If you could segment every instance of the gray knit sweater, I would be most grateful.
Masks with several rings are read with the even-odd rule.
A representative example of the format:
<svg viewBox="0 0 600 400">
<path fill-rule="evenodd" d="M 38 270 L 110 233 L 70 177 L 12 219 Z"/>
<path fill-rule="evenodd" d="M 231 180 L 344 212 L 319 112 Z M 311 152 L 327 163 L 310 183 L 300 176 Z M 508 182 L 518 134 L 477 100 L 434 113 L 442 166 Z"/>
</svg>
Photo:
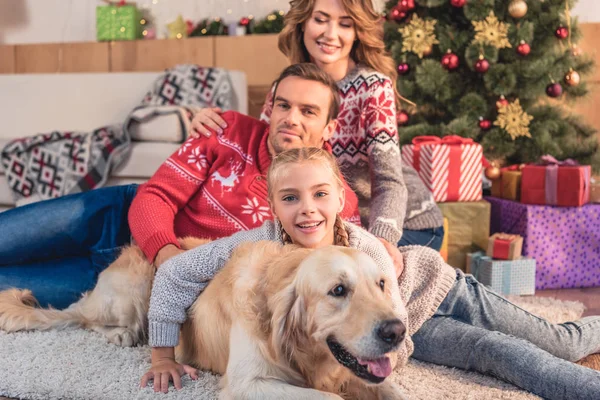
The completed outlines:
<svg viewBox="0 0 600 400">
<path fill-rule="evenodd" d="M 237 246 L 243 242 L 269 240 L 281 242 L 281 233 L 277 225 L 267 220 L 261 227 L 248 231 L 243 231 L 185 252 L 168 260 L 158 269 L 153 286 L 148 317 L 149 321 L 149 344 L 154 347 L 166 347 L 177 346 L 180 326 L 185 320 L 187 310 L 213 278 L 224 266 Z M 392 301 L 396 309 L 401 301 L 407 306 L 409 324 L 408 331 L 411 335 L 421 326 L 424 321 L 431 317 L 454 283 L 456 274 L 453 268 L 444 263 L 438 253 L 428 248 L 419 246 L 402 247 L 405 267 L 398 286 L 392 287 Z M 375 237 L 357 226 L 346 223 L 350 246 L 366 253 L 377 263 L 392 282 L 396 282 L 394 266 L 382 243 Z M 412 341 L 408 338 L 405 349 L 401 352 L 405 361 L 412 352 Z"/>
</svg>

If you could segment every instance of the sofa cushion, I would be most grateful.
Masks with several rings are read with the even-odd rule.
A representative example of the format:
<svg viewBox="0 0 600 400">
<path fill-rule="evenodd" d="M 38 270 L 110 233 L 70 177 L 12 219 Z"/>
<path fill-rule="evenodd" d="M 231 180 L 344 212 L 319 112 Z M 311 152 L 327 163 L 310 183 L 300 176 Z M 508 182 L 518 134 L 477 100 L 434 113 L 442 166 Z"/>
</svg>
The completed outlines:
<svg viewBox="0 0 600 400">
<path fill-rule="evenodd" d="M 147 179 L 152 176 L 163 162 L 172 154 L 179 149 L 181 144 L 161 142 L 132 142 L 131 151 L 130 155 L 120 167 L 110 175 L 116 177 L 143 178 Z"/>
</svg>

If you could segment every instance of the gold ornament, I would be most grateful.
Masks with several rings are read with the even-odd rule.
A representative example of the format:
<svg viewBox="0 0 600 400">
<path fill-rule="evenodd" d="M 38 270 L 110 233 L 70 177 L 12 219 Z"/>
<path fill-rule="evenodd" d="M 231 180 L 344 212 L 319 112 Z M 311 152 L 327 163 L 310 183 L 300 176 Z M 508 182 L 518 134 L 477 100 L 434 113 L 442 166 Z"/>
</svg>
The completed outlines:
<svg viewBox="0 0 600 400">
<path fill-rule="evenodd" d="M 523 0 L 513 0 L 509 3 L 508 10 L 510 15 L 514 18 L 521 18 L 525 16 L 528 10 L 528 8 L 527 3 Z"/>
<path fill-rule="evenodd" d="M 412 19 L 409 24 L 402 28 L 397 29 L 403 35 L 403 45 L 402 52 L 410 51 L 418 55 L 419 58 L 423 58 L 428 49 L 431 49 L 432 45 L 439 43 L 435 36 L 434 27 L 437 22 L 436 20 L 424 20 L 415 15 Z"/>
<path fill-rule="evenodd" d="M 498 126 L 506 131 L 514 141 L 519 136 L 531 137 L 529 130 L 529 125 L 533 117 L 524 112 L 517 98 L 514 102 L 498 109 L 498 115 L 497 119 L 494 123 L 495 126 Z"/>
<path fill-rule="evenodd" d="M 495 165 L 490 165 L 489 167 L 485 168 L 484 175 L 485 173 L 486 178 L 492 181 L 499 179 L 501 176 L 501 170 Z"/>
<path fill-rule="evenodd" d="M 499 49 L 508 47 L 508 48 L 512 47 L 507 37 L 508 29 L 508 25 L 499 21 L 492 11 L 491 11 L 488 17 L 482 21 L 473 21 L 472 23 L 474 26 L 476 33 L 474 40 L 475 43 L 482 44 L 488 44 Z"/>
<path fill-rule="evenodd" d="M 169 39 L 179 39 L 187 37 L 187 24 L 183 19 L 181 15 L 179 15 L 176 20 L 168 24 L 167 26 L 169 33 Z"/>
<path fill-rule="evenodd" d="M 570 86 L 575 86 L 579 85 L 580 81 L 580 75 L 575 71 L 571 69 L 570 70 L 567 74 L 566 74 L 564 79 L 566 83 Z"/>
</svg>

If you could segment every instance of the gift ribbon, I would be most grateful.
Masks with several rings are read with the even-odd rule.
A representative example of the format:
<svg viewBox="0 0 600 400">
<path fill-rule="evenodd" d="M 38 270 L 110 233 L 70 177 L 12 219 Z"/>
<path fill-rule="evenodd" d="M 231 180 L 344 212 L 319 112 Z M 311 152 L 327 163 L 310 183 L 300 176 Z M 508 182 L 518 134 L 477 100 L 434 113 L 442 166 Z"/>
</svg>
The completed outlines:
<svg viewBox="0 0 600 400">
<path fill-rule="evenodd" d="M 115 5 L 120 7 L 121 6 L 125 6 L 126 4 L 126 0 L 121 0 L 115 3 L 114 1 L 108 0 L 103 0 L 104 2 L 109 4 L 110 5 Z"/>
<path fill-rule="evenodd" d="M 450 146 L 450 151 L 449 160 L 461 160 L 462 150 L 461 146 L 464 144 L 475 144 L 472 138 L 466 138 L 456 135 L 449 135 L 442 138 L 435 136 L 420 136 L 413 138 L 412 142 L 413 146 L 413 165 L 416 171 L 420 173 L 420 166 L 421 146 L 432 145 L 445 145 Z M 448 198 L 459 198 L 460 180 L 460 172 L 461 162 L 450 162 L 448 169 Z"/>
<path fill-rule="evenodd" d="M 551 155 L 545 155 L 540 157 L 539 165 L 546 166 L 545 179 L 545 201 L 547 205 L 556 205 L 558 201 L 558 172 L 559 166 L 579 166 L 578 162 L 572 159 L 567 159 L 563 161 L 559 161 Z"/>
</svg>

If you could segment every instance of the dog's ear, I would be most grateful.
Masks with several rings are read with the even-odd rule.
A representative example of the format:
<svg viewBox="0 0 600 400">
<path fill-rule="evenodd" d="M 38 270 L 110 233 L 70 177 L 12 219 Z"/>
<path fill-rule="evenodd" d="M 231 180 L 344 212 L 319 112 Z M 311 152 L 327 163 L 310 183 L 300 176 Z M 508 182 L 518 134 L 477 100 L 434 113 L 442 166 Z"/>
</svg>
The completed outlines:
<svg viewBox="0 0 600 400">
<path fill-rule="evenodd" d="M 272 349 L 277 360 L 281 360 L 284 356 L 289 363 L 294 356 L 293 352 L 300 349 L 307 350 L 303 345 L 307 337 L 306 331 L 307 323 L 305 302 L 302 296 L 297 293 L 294 282 L 291 282 L 288 286 L 278 293 L 272 298 L 273 312 L 271 322 L 271 340 Z"/>
</svg>

